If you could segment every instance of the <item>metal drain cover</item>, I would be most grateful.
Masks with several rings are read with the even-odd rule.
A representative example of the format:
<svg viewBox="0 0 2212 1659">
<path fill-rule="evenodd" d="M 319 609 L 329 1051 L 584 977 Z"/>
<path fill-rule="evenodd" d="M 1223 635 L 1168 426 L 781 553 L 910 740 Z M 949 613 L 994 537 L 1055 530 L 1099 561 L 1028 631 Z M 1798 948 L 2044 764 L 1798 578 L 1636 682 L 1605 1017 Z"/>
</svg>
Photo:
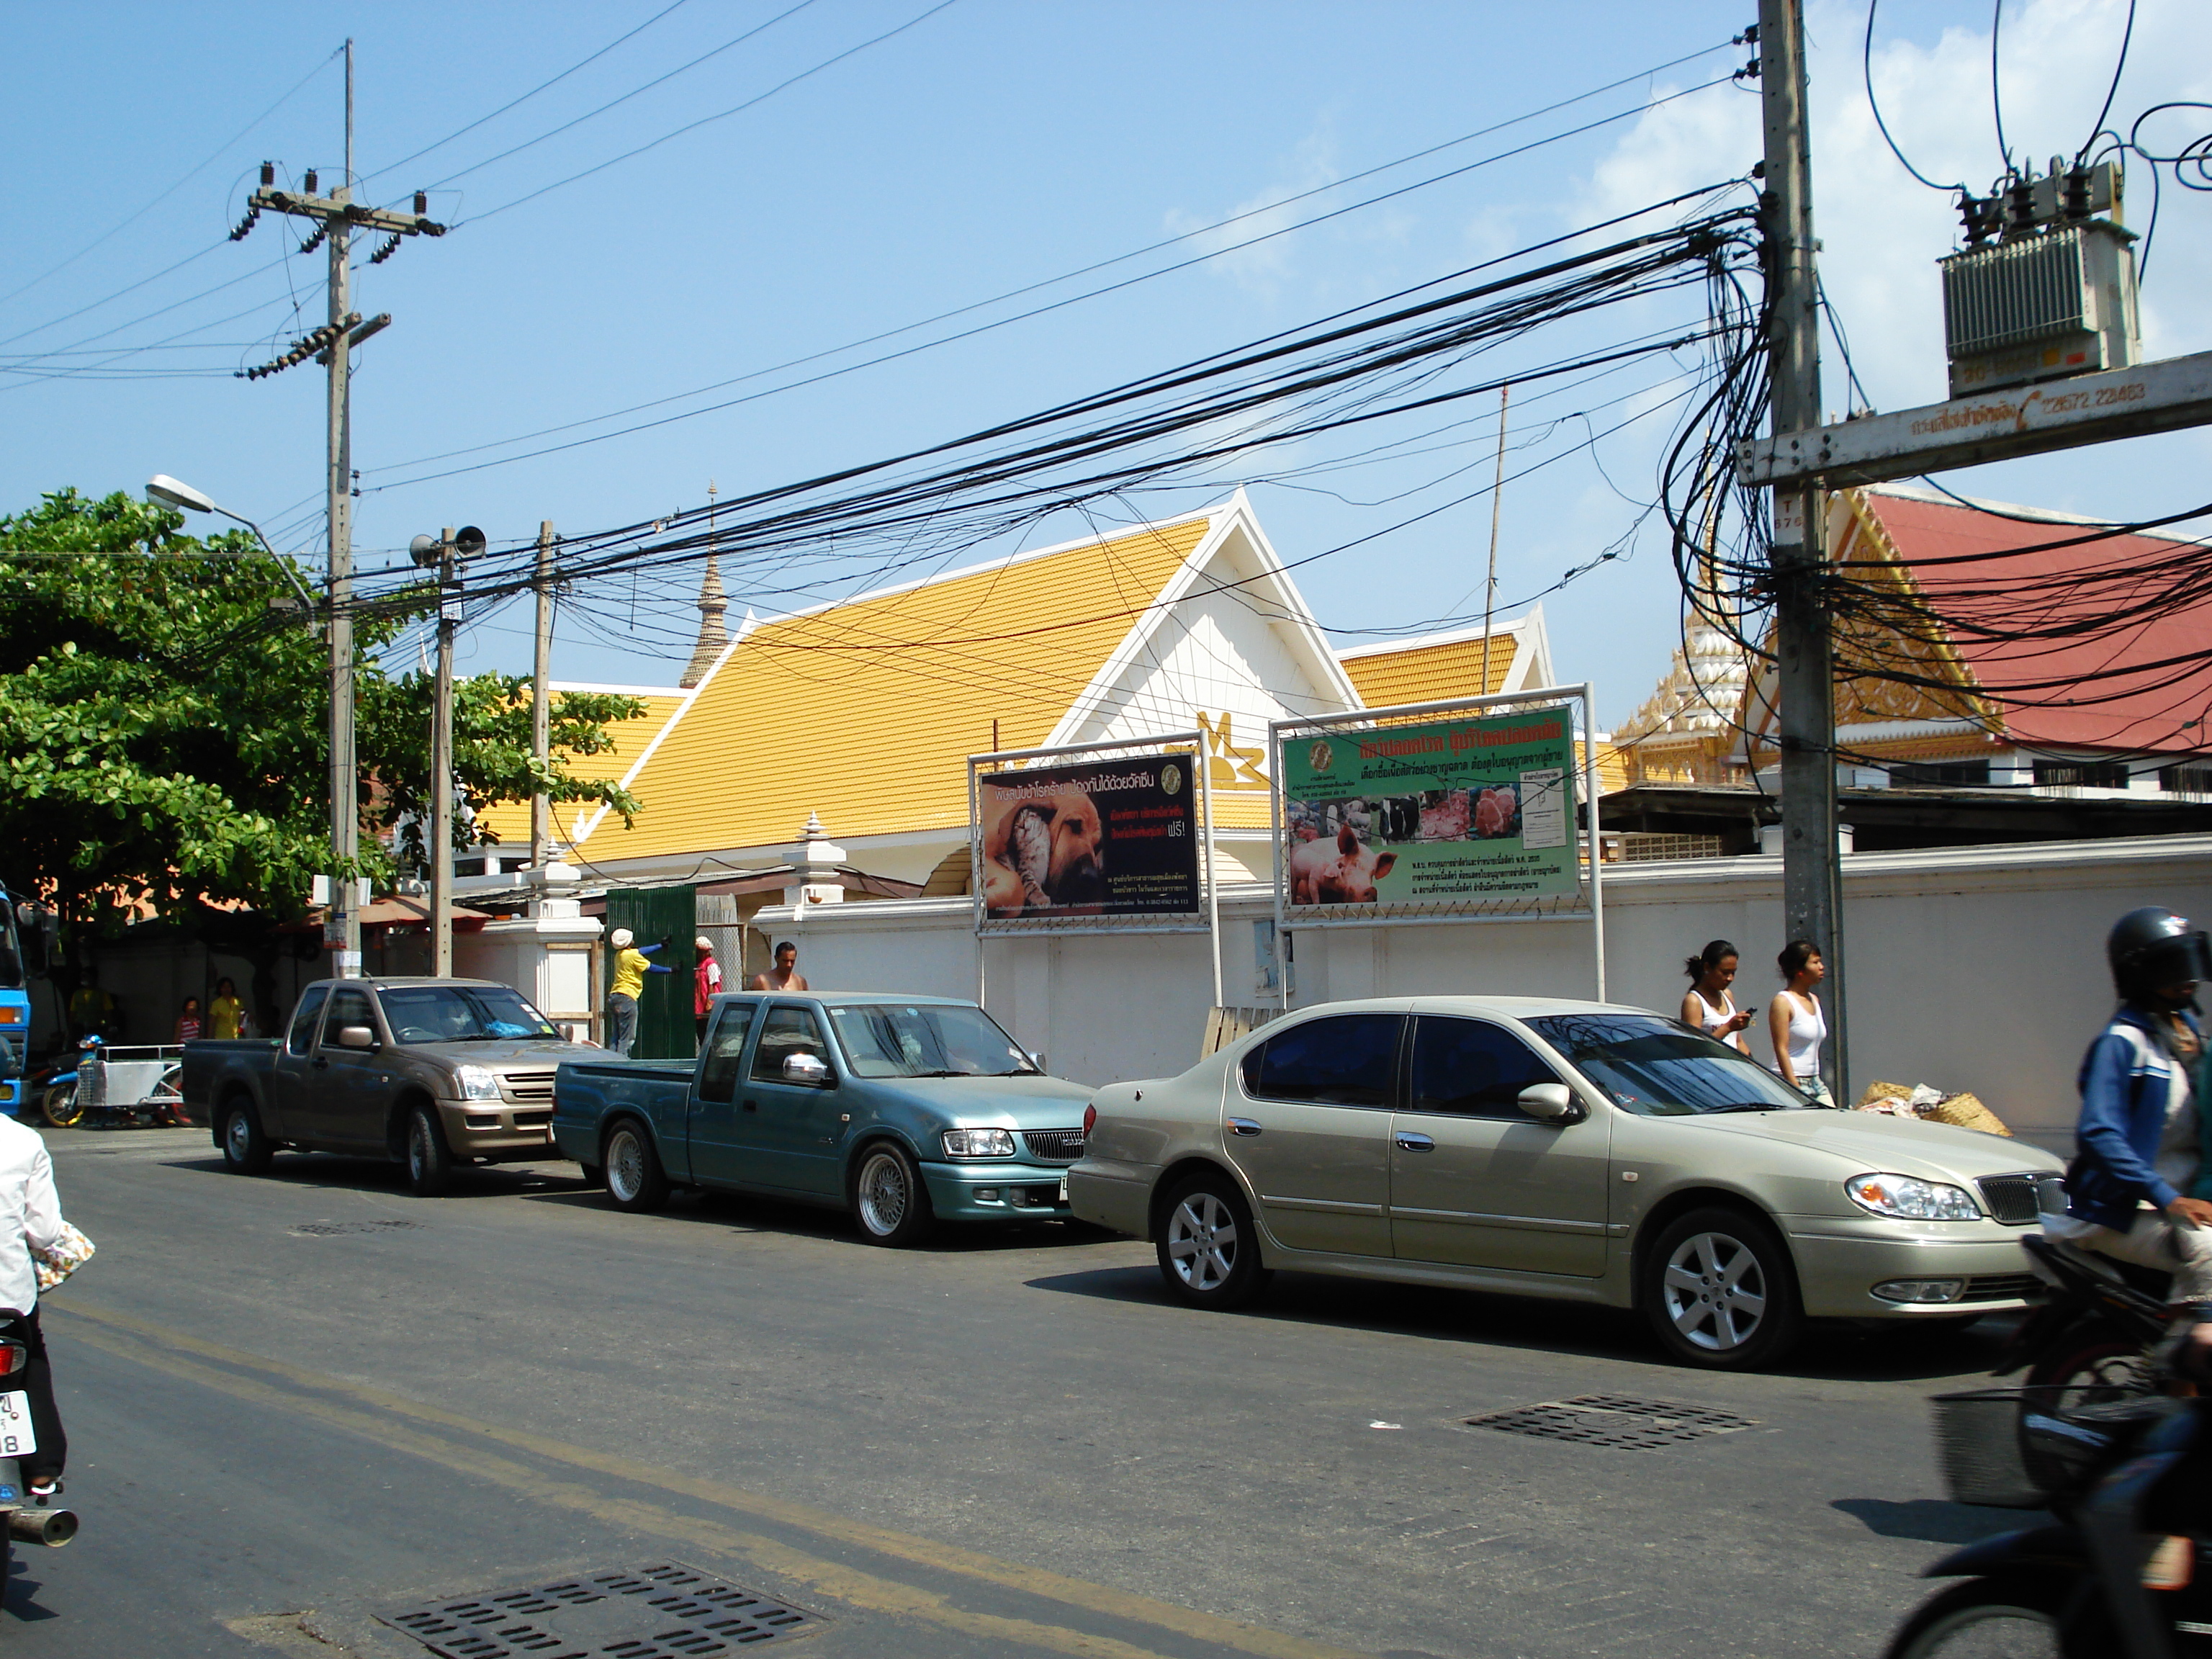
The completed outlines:
<svg viewBox="0 0 2212 1659">
<path fill-rule="evenodd" d="M 1710 1407 L 1615 1395 L 1590 1395 L 1462 1419 L 1466 1425 L 1583 1444 L 1648 1449 L 1758 1426 L 1755 1421 Z"/>
<path fill-rule="evenodd" d="M 378 1220 L 335 1221 L 318 1221 L 299 1224 L 289 1230 L 295 1236 L 313 1237 L 331 1237 L 351 1234 L 371 1233 L 416 1227 L 419 1224 L 404 1219 L 382 1219 Z"/>
<path fill-rule="evenodd" d="M 812 1630 L 823 1622 L 819 1616 L 786 1606 L 679 1564 L 663 1564 L 580 1575 L 532 1585 L 448 1599 L 376 1616 L 446 1659 L 701 1659 Z"/>
</svg>

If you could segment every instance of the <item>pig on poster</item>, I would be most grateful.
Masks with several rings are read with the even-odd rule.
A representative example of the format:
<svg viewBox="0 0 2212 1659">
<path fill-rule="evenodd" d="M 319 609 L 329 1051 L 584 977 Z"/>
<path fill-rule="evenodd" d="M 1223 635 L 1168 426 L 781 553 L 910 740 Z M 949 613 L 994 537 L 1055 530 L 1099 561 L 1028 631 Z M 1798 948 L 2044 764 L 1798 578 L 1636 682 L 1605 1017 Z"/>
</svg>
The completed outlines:
<svg viewBox="0 0 2212 1659">
<path fill-rule="evenodd" d="M 1194 756 L 1161 754 L 984 774 L 977 779 L 982 912 L 988 921 L 1049 921 L 1062 917 L 1191 918 L 1201 909 Z"/>
<path fill-rule="evenodd" d="M 1578 891 L 1573 724 L 1570 708 L 1560 706 L 1499 715 L 1405 726 L 1286 735 L 1281 740 L 1278 774 L 1285 796 L 1284 878 L 1286 908 L 1340 905 L 1423 907 L 1456 902 L 1534 900 Z"/>
</svg>

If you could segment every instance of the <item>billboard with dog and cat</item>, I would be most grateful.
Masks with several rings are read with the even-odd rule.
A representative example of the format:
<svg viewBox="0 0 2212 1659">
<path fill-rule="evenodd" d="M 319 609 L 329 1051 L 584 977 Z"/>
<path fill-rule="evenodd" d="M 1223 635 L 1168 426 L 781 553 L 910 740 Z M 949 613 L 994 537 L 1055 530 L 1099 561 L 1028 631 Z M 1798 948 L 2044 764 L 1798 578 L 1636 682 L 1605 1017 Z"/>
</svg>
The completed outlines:
<svg viewBox="0 0 2212 1659">
<path fill-rule="evenodd" d="M 1311 729 L 1280 736 L 1278 760 L 1283 807 L 1285 908 L 1338 905 L 1419 907 L 1482 901 L 1537 900 L 1577 893 L 1580 879 L 1576 817 L 1576 757 L 1572 710 L 1565 705 L 1419 724 Z"/>
<path fill-rule="evenodd" d="M 1191 921 L 1202 911 L 1199 857 L 1201 833 L 1194 755 L 1169 752 L 981 773 L 976 777 L 978 872 L 982 917 L 993 923 L 1118 917 L 1137 921 Z"/>
</svg>

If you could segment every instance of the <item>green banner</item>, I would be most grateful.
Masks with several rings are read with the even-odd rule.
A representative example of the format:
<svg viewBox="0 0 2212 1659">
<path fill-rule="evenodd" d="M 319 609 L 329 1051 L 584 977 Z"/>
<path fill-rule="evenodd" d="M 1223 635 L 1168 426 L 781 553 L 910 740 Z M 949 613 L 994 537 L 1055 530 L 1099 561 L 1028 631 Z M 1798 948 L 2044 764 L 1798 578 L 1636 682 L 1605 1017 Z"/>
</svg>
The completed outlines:
<svg viewBox="0 0 2212 1659">
<path fill-rule="evenodd" d="M 1285 799 L 1284 876 L 1287 908 L 1347 903 L 1412 907 L 1462 901 L 1534 899 L 1575 893 L 1579 889 L 1575 778 L 1577 763 L 1571 708 L 1563 705 L 1488 717 L 1284 737 L 1277 762 Z"/>
</svg>

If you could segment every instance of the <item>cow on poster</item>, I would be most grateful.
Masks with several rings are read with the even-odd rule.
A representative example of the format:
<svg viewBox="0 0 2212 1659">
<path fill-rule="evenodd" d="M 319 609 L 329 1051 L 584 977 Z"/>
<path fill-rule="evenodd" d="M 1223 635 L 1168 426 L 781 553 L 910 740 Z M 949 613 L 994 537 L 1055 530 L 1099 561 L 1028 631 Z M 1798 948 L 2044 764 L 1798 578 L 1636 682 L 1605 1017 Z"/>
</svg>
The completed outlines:
<svg viewBox="0 0 2212 1659">
<path fill-rule="evenodd" d="M 1190 916 L 1200 909 L 1193 757 L 1184 755 L 1159 755 L 982 775 L 978 781 L 983 908 L 993 921 L 1085 916 Z"/>
</svg>

